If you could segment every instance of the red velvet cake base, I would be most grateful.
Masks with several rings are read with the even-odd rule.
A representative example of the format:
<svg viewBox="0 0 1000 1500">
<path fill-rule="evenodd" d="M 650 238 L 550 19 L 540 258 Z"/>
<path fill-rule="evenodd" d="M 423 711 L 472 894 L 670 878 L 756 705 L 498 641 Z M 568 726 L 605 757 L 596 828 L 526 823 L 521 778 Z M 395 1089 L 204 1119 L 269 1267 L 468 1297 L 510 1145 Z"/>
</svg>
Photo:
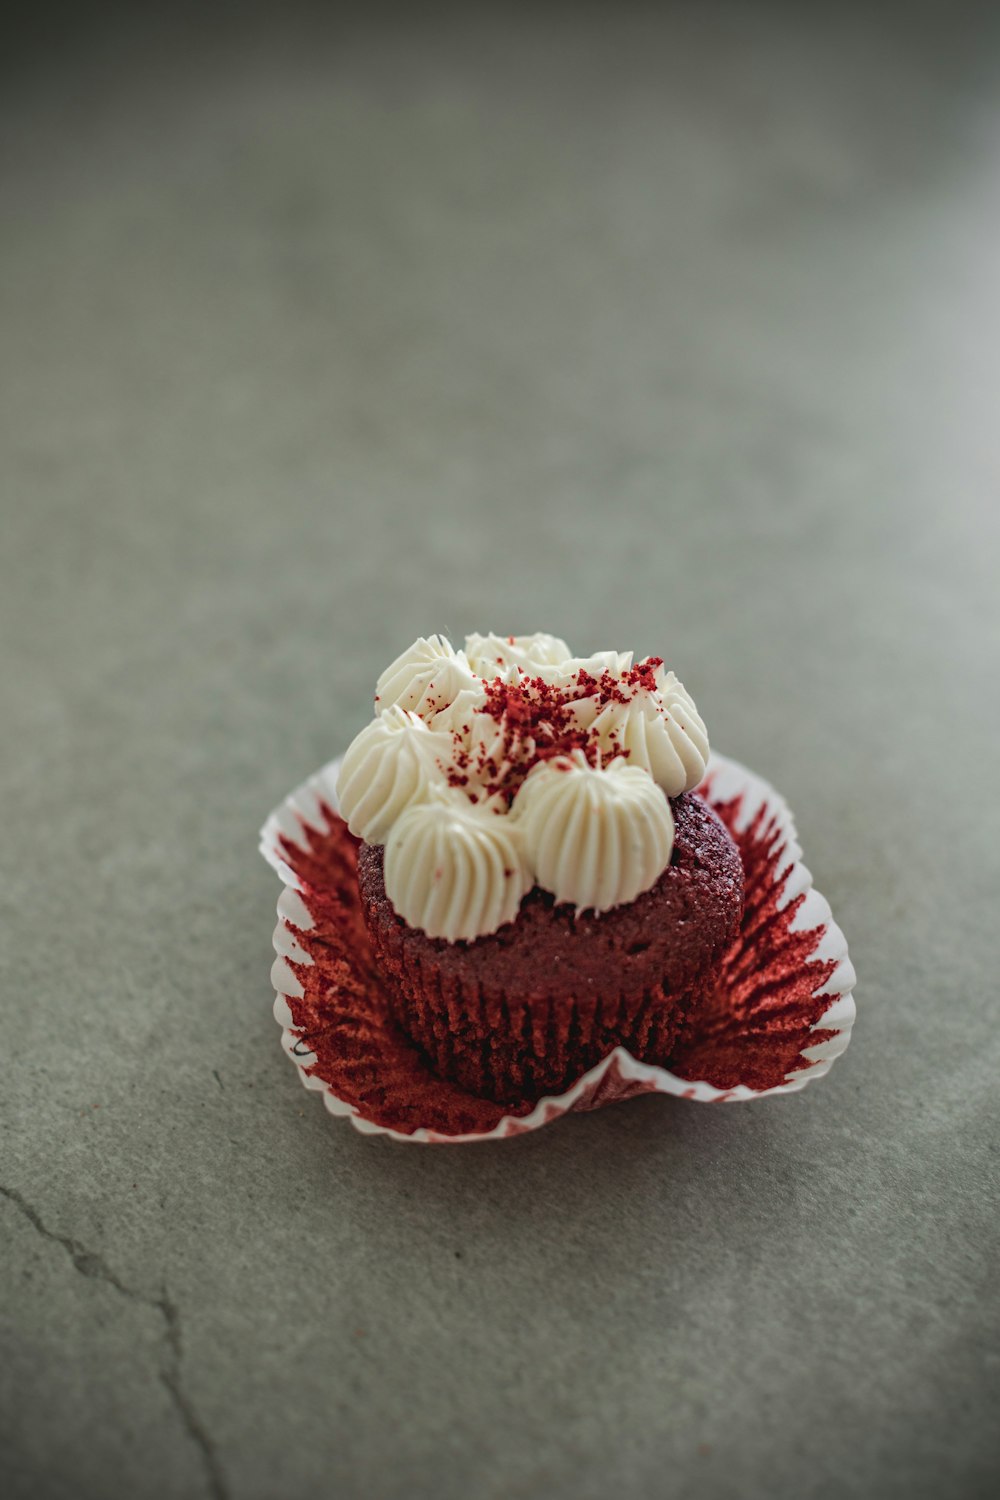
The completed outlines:
<svg viewBox="0 0 1000 1500">
<path fill-rule="evenodd" d="M 279 963 L 286 1046 L 310 1085 L 322 1088 L 332 1109 L 352 1115 L 359 1126 L 437 1140 L 483 1137 L 502 1125 L 505 1108 L 437 1077 L 395 1023 L 372 957 L 357 886 L 357 843 L 319 793 L 308 796 L 309 812 L 290 815 L 299 837 L 288 837 L 273 820 L 266 831 L 264 849 L 288 887 L 279 909 L 289 910 L 279 923 Z M 726 1098 L 790 1087 L 788 1075 L 809 1067 L 818 1075 L 830 1064 L 811 1065 L 803 1052 L 836 1037 L 841 1051 L 854 1013 L 849 991 L 853 976 L 840 982 L 846 1014 L 833 1030 L 814 1029 L 832 1002 L 827 989 L 839 960 L 814 956 L 823 932 L 832 931 L 847 971 L 846 947 L 825 906 L 802 925 L 806 886 L 786 900 L 789 824 L 778 799 L 764 802 L 752 818 L 743 819 L 744 794 L 720 801 L 710 775 L 702 791 L 735 840 L 745 871 L 745 907 L 740 930 L 722 960 L 718 980 L 674 1046 L 666 1075 L 612 1061 L 595 1082 L 574 1094 L 573 1102 L 555 1102 L 537 1111 L 529 1098 L 507 1107 L 504 1135 L 523 1129 L 511 1116 L 530 1117 L 532 1127 L 571 1108 L 590 1108 L 638 1093 L 664 1089 L 694 1098 Z M 736 768 L 739 785 L 754 779 Z M 733 784 L 729 771 L 720 780 Z"/>
<path fill-rule="evenodd" d="M 373 954 L 397 1023 L 419 1046 L 435 1072 L 471 1093 L 508 1105 L 562 1091 L 621 1044 L 639 1059 L 665 1064 L 678 1033 L 717 975 L 718 963 L 737 930 L 743 906 L 743 870 L 738 851 L 723 824 L 699 796 L 687 794 L 674 800 L 675 837 L 671 863 L 654 885 L 631 902 L 598 916 L 555 903 L 553 896 L 537 888 L 524 899 L 516 919 L 493 934 L 466 944 L 430 938 L 401 921 L 384 889 L 382 848 L 362 845 L 358 854 L 358 884 Z"/>
</svg>

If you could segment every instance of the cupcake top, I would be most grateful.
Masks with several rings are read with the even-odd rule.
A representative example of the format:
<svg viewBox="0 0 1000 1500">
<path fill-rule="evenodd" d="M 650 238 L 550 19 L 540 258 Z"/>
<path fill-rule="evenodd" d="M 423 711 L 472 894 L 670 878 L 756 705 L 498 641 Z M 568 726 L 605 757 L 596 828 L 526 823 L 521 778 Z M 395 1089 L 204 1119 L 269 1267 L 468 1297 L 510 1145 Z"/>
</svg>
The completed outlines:
<svg viewBox="0 0 1000 1500">
<path fill-rule="evenodd" d="M 380 674 L 375 695 L 375 716 L 347 748 L 337 785 L 340 808 L 352 833 L 369 844 L 385 844 L 385 890 L 402 919 L 433 937 L 469 942 L 515 919 L 522 896 L 536 884 L 581 911 L 601 912 L 630 901 L 654 884 L 671 860 L 673 821 L 669 799 L 695 787 L 704 775 L 709 749 L 705 727 L 688 692 L 658 657 L 633 664 L 632 653 L 604 652 L 585 658 L 573 657 L 565 641 L 543 634 L 504 637 L 471 635 L 458 652 L 439 634 L 416 642 Z"/>
</svg>

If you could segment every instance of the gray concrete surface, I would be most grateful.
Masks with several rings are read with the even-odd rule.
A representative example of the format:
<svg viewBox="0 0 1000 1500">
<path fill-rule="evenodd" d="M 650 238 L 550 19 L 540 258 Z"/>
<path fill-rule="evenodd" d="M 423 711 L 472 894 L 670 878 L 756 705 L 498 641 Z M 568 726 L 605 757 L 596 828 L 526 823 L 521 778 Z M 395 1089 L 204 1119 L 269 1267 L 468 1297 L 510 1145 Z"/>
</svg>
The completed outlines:
<svg viewBox="0 0 1000 1500">
<path fill-rule="evenodd" d="M 101 11 L 26 38 L 3 87 L 2 375 L 3 1198 L 2 1457 L 5 1496 L 509 1500 L 986 1496 L 997 1484 L 997 816 L 1000 301 L 1000 51 L 987 7 L 554 7 L 352 16 L 295 8 L 147 19 Z M 771 777 L 793 803 L 809 863 L 848 936 L 860 978 L 855 1042 L 827 1080 L 802 1095 L 748 1107 L 695 1107 L 648 1098 L 487 1149 L 415 1149 L 362 1139 L 303 1092 L 279 1049 L 268 979 L 276 881 L 256 855 L 256 829 L 273 804 L 361 726 L 376 670 L 420 630 L 556 630 L 578 646 L 663 651 L 696 693 L 717 745 Z"/>
</svg>

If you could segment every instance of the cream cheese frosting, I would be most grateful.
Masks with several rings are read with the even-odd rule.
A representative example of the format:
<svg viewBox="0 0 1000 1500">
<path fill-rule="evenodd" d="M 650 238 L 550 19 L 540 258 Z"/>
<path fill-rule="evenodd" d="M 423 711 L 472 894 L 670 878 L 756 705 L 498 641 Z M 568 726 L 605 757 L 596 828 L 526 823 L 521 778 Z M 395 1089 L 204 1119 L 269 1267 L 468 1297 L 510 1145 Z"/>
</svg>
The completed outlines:
<svg viewBox="0 0 1000 1500">
<path fill-rule="evenodd" d="M 433 785 L 444 777 L 442 769 L 453 749 L 450 735 L 430 729 L 418 715 L 394 705 L 384 711 L 356 737 L 343 758 L 337 788 L 340 810 L 352 834 L 369 843 L 384 843 L 396 821 L 412 803 L 425 801 Z"/>
<path fill-rule="evenodd" d="M 541 633 L 527 636 L 471 635 L 459 651 L 442 635 L 419 638 L 379 676 L 375 717 L 347 749 L 338 784 L 339 804 L 352 833 L 371 844 L 385 844 L 386 890 L 401 918 L 432 936 L 471 941 L 514 919 L 524 892 L 536 884 L 579 910 L 601 912 L 630 901 L 653 884 L 670 862 L 674 823 L 668 799 L 695 787 L 704 775 L 709 749 L 705 726 L 689 693 L 658 657 L 633 664 L 633 654 L 607 651 L 576 658 L 562 639 Z"/>
<path fill-rule="evenodd" d="M 697 787 L 705 775 L 709 745 L 705 727 L 689 695 L 671 671 L 656 694 L 644 691 L 625 704 L 614 702 L 602 709 L 592 723 L 605 748 L 612 743 L 627 756 L 629 765 L 644 768 L 669 797 Z"/>
<path fill-rule="evenodd" d="M 456 652 L 443 636 L 435 635 L 428 638 L 420 638 L 383 671 L 378 680 L 375 701 L 380 709 L 398 706 L 422 716 L 429 716 L 450 706 L 462 690 L 476 690 L 477 680 L 464 651 Z"/>
<path fill-rule="evenodd" d="M 399 916 L 431 937 L 456 942 L 490 934 L 515 918 L 523 897 L 534 882 L 523 851 L 519 832 L 512 819 L 468 802 L 462 796 L 441 794 L 408 809 L 394 824 L 385 846 L 384 875 L 386 892 Z"/>
<path fill-rule="evenodd" d="M 491 633 L 486 635 L 473 634 L 465 638 L 465 654 L 473 670 L 477 673 L 489 679 L 515 668 L 557 667 L 569 660 L 571 653 L 567 644 L 559 638 L 542 633 L 523 636 L 501 637 Z"/>
<path fill-rule="evenodd" d="M 519 827 L 539 885 L 554 894 L 557 902 L 570 902 L 579 913 L 589 908 L 599 913 L 630 901 L 654 884 L 670 861 L 675 825 L 667 796 L 646 771 L 618 756 L 606 765 L 591 766 L 579 750 L 569 758 L 540 763 L 529 774 L 514 799 L 510 815 Z"/>
</svg>

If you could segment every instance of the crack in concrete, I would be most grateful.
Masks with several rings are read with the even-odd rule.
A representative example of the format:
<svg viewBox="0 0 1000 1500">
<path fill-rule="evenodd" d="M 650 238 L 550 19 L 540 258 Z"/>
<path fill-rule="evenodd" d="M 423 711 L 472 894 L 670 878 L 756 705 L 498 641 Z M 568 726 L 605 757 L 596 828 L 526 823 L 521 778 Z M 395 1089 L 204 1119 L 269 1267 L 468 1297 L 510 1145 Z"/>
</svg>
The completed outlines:
<svg viewBox="0 0 1000 1500">
<path fill-rule="evenodd" d="M 90 1251 L 75 1239 L 57 1233 L 46 1226 L 37 1212 L 16 1190 L 0 1185 L 0 1193 L 16 1206 L 40 1236 L 62 1247 L 69 1256 L 75 1269 L 86 1278 L 106 1283 L 125 1298 L 155 1311 L 162 1317 L 168 1358 L 159 1376 L 190 1439 L 199 1451 L 212 1500 L 228 1500 L 228 1490 L 212 1441 L 183 1389 L 181 1380 L 182 1336 L 179 1311 L 164 1287 L 159 1298 L 152 1298 L 127 1286 L 100 1255 Z"/>
</svg>

